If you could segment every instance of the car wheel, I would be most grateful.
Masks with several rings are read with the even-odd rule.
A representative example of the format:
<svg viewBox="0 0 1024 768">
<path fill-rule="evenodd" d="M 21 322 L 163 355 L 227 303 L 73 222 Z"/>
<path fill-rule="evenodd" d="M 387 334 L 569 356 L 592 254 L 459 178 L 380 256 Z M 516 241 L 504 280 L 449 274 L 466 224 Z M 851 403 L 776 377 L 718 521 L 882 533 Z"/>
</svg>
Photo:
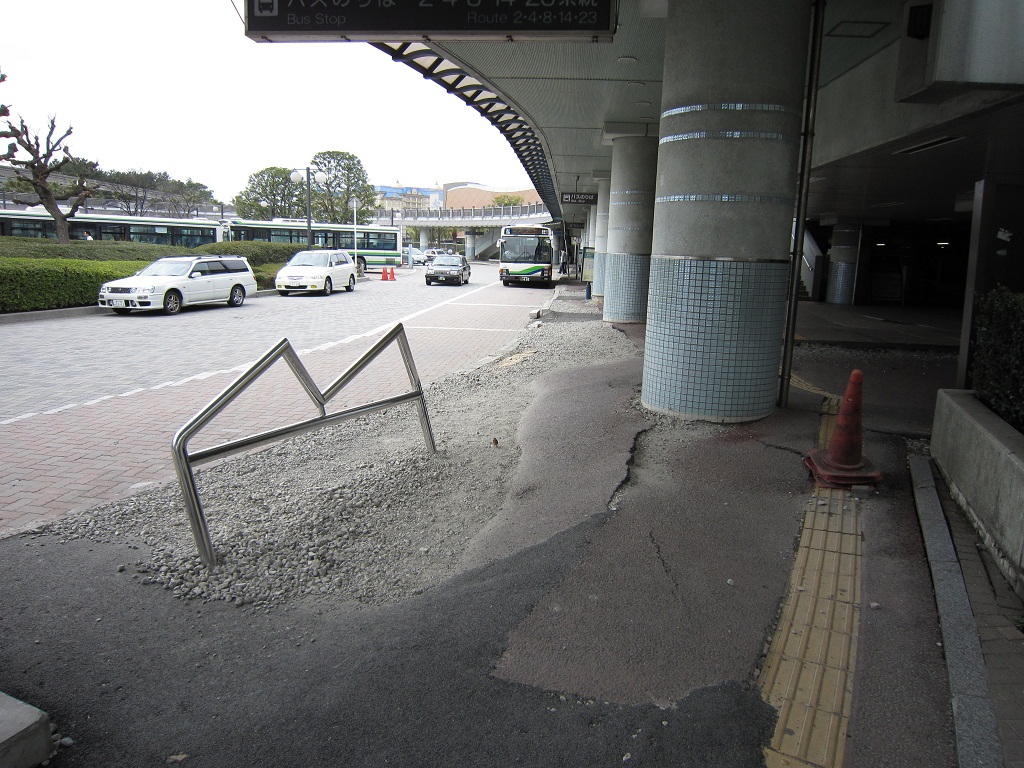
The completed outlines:
<svg viewBox="0 0 1024 768">
<path fill-rule="evenodd" d="M 289 295 L 289 291 L 283 290 L 278 290 L 278 293 L 282 296 L 287 296 Z"/>
<path fill-rule="evenodd" d="M 464 282 L 468 284 L 470 280 L 470 273 L 467 273 L 465 277 Z"/>
<path fill-rule="evenodd" d="M 131 310 L 127 308 L 113 308 L 112 311 L 116 314 L 121 315 L 125 315 L 130 314 Z"/>
<path fill-rule="evenodd" d="M 463 285 L 465 281 L 464 276 L 460 274 L 458 278 L 458 285 Z"/>
<path fill-rule="evenodd" d="M 234 307 L 240 307 L 244 303 L 245 297 L 245 291 L 243 287 L 239 285 L 234 285 L 231 290 L 228 305 Z"/>
<path fill-rule="evenodd" d="M 427 279 L 426 280 L 426 285 L 430 286 L 432 283 L 432 282 L 429 278 Z"/>
<path fill-rule="evenodd" d="M 354 275 L 350 275 L 348 282 L 346 286 L 346 291 L 351 292 L 354 290 L 356 284 L 356 280 Z"/>
<path fill-rule="evenodd" d="M 166 314 L 175 315 L 181 311 L 182 305 L 182 298 L 180 293 L 175 290 L 170 290 L 165 295 L 163 301 L 163 310 Z"/>
<path fill-rule="evenodd" d="M 509 284 L 510 283 L 506 280 L 502 280 L 502 283 L 506 288 Z"/>
<path fill-rule="evenodd" d="M 322 295 L 327 296 L 331 295 L 333 289 L 333 285 L 331 280 L 329 277 L 325 279 L 324 285 L 322 291 Z"/>
</svg>

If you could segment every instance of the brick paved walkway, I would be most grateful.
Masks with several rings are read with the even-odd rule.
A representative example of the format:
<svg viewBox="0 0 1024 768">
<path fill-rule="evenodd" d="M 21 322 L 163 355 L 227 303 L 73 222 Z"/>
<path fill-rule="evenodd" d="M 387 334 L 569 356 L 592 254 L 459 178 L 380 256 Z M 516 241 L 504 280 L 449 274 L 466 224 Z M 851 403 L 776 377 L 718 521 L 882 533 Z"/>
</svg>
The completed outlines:
<svg viewBox="0 0 1024 768">
<path fill-rule="evenodd" d="M 137 390 L 39 414 L 0 425 L 0 538 L 38 526 L 65 514 L 121 498 L 149 484 L 175 481 L 170 445 L 175 432 L 237 377 L 240 369 L 199 374 L 171 384 Z M 424 384 L 470 365 L 512 343 L 530 321 L 529 312 L 551 295 L 545 292 L 506 289 L 497 284 L 407 317 L 404 323 L 420 378 Z M 316 409 L 282 360 L 201 432 L 189 446 L 194 449 L 315 415 Z M 360 376 L 347 391 L 330 403 L 329 412 L 408 390 L 408 379 L 395 345 Z M 302 361 L 322 389 L 383 335 L 389 325 L 359 336 L 301 352 Z"/>
</svg>

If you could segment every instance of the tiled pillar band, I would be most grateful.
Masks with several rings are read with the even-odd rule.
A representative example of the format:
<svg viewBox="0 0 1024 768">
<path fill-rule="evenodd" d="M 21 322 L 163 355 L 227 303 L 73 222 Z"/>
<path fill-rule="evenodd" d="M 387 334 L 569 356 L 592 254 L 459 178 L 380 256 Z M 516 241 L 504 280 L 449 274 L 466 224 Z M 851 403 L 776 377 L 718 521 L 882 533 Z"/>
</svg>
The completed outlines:
<svg viewBox="0 0 1024 768">
<path fill-rule="evenodd" d="M 658 144 L 657 137 L 641 135 L 615 137 L 613 144 L 607 251 L 605 258 L 603 320 L 610 322 L 634 323 L 646 321 L 648 295 Z"/>
<path fill-rule="evenodd" d="M 610 178 L 599 178 L 598 183 L 598 200 L 596 216 L 594 271 L 592 294 L 596 296 L 603 296 L 605 285 L 605 258 L 607 250 L 610 188 Z"/>
<path fill-rule="evenodd" d="M 665 62 L 642 399 L 653 410 L 713 421 L 733 422 L 761 418 L 774 411 L 787 296 L 789 257 L 810 5 L 802 0 L 732 0 L 717 5 L 695 0 L 669 0 L 665 50 Z"/>
<path fill-rule="evenodd" d="M 830 249 L 828 253 L 829 268 L 826 304 L 849 305 L 854 304 L 856 267 L 859 255 L 862 228 L 859 223 L 839 222 L 833 228 Z"/>
</svg>

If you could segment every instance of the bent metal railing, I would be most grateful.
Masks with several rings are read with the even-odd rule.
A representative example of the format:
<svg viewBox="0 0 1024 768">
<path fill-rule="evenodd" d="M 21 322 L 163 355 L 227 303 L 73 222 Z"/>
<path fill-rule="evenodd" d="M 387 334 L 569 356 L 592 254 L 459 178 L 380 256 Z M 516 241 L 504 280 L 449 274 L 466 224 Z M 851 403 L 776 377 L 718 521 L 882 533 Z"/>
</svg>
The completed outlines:
<svg viewBox="0 0 1024 768">
<path fill-rule="evenodd" d="M 193 535 L 200 555 L 205 565 L 211 569 L 216 564 L 216 556 L 192 471 L 193 466 L 291 436 L 318 429 L 385 408 L 411 401 L 416 403 L 424 439 L 431 452 L 437 452 L 421 385 L 403 326 L 400 322 L 321 392 L 287 339 L 282 339 L 187 423 L 178 430 L 171 443 L 176 473 L 182 492 Z M 187 448 L 189 440 L 214 418 L 282 356 L 319 411 L 319 416 L 189 453 Z M 411 385 L 409 392 L 330 414 L 326 414 L 326 404 L 330 401 L 395 340 L 397 340 Z"/>
</svg>

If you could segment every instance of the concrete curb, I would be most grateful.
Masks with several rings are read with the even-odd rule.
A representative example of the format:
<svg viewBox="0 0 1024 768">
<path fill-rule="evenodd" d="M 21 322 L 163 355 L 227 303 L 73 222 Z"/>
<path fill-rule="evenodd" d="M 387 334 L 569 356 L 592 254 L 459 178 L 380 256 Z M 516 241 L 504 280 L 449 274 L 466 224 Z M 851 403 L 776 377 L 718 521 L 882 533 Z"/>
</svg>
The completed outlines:
<svg viewBox="0 0 1024 768">
<path fill-rule="evenodd" d="M 1003 768 L 1003 761 L 994 708 L 990 696 L 985 666 L 975 620 L 971 608 L 959 561 L 937 493 L 930 461 L 926 456 L 911 456 L 909 460 L 916 508 L 929 564 L 940 622 L 952 703 L 958 762 L 964 768 Z"/>
<path fill-rule="evenodd" d="M 46 713 L 13 697 L 0 693 L 0 766 L 7 768 L 30 768 L 41 763 L 49 758 L 52 749 L 50 721 Z"/>
</svg>

